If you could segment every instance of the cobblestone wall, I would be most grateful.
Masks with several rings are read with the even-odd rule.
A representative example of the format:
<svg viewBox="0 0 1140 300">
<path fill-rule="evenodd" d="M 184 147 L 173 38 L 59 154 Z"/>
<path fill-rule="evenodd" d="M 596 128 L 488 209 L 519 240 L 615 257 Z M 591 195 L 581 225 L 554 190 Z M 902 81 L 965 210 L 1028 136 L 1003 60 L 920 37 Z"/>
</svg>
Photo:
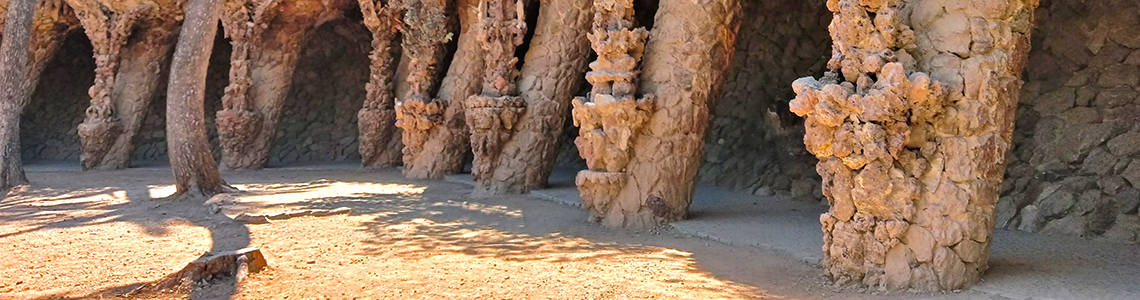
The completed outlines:
<svg viewBox="0 0 1140 300">
<path fill-rule="evenodd" d="M 81 153 L 77 130 L 77 126 L 84 120 L 84 112 L 90 100 L 87 90 L 95 78 L 95 62 L 92 56 L 92 47 L 89 40 L 79 31 L 75 31 L 63 42 L 54 59 L 48 63 L 41 76 L 41 80 L 29 103 L 21 120 L 21 129 L 20 136 L 23 159 L 28 161 L 43 160 L 73 160 L 78 162 Z"/>
<path fill-rule="evenodd" d="M 323 26 L 315 32 L 302 53 L 291 90 L 285 102 L 284 113 L 270 159 L 271 166 L 295 162 L 360 160 L 357 138 L 357 113 L 363 104 L 365 89 L 369 74 L 369 62 L 368 57 L 371 35 L 363 25 L 341 20 Z"/>
<path fill-rule="evenodd" d="M 763 195 L 790 194 L 801 200 L 821 200 L 820 179 L 815 170 L 815 158 L 805 150 L 803 142 L 803 120 L 788 112 L 788 103 L 795 95 L 789 83 L 801 77 L 822 75 L 831 52 L 831 42 L 827 28 L 831 18 L 824 1 L 779 0 L 775 1 L 746 1 L 733 66 L 716 108 L 715 115 L 706 143 L 706 158 L 699 177 L 703 182 Z"/>
<path fill-rule="evenodd" d="M 999 206 L 998 227 L 1034 232 L 1074 235 L 1137 243 L 1140 226 L 1137 207 L 1140 202 L 1140 104 L 1137 89 L 1140 84 L 1140 4 L 1130 0 L 1044 0 L 1037 12 L 1037 28 L 1033 35 L 1033 46 L 1018 114 L 1014 153 L 1008 156 L 1007 176 Z"/>
</svg>

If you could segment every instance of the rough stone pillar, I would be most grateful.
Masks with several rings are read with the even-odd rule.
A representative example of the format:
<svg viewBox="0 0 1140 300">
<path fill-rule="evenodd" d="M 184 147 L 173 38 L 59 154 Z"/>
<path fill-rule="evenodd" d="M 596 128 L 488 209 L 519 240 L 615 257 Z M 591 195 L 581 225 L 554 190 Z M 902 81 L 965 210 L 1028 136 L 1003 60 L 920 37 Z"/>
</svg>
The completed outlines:
<svg viewBox="0 0 1140 300">
<path fill-rule="evenodd" d="M 520 115 L 513 136 L 502 147 L 502 154 L 491 173 L 492 180 L 478 186 L 477 191 L 487 194 L 520 194 L 545 186 L 553 168 L 567 113 L 572 99 L 581 86 L 589 58 L 590 42 L 587 36 L 591 29 L 592 0 L 553 0 L 544 2 L 540 7 L 537 25 L 525 57 L 520 79 L 518 83 L 521 97 L 528 109 Z"/>
<path fill-rule="evenodd" d="M 738 0 L 717 0 L 700 3 L 683 0 L 662 0 L 646 45 L 640 85 L 643 98 L 637 100 L 633 95 L 637 88 L 634 78 L 642 40 L 646 38 L 644 30 L 631 30 L 633 14 L 631 0 L 595 0 L 595 31 L 591 38 L 600 60 L 590 65 L 595 70 L 586 76 L 594 86 L 589 99 L 577 99 L 574 103 L 574 122 L 580 126 L 581 135 L 576 142 L 590 169 L 579 174 L 576 180 L 586 207 L 607 226 L 643 228 L 683 218 L 692 199 L 695 176 L 702 158 L 704 135 L 709 123 L 709 107 L 715 97 L 731 60 L 741 7 Z"/>
<path fill-rule="evenodd" d="M 0 100 L 0 190 L 5 190 L 16 185 L 27 182 L 23 170 L 20 149 L 19 132 L 20 116 L 39 82 L 40 76 L 49 59 L 53 57 L 63 38 L 78 26 L 78 21 L 69 7 L 60 0 L 36 0 L 34 6 L 30 34 L 28 38 L 26 63 L 22 63 L 27 69 L 20 85 L 5 90 L 3 96 L 11 98 Z M 4 25 L 9 14 L 8 10 L 12 3 L 0 0 L 0 26 Z"/>
<path fill-rule="evenodd" d="M 806 118 L 805 146 L 821 160 L 816 169 L 823 178 L 823 192 L 832 206 L 822 217 L 826 274 L 835 281 L 890 289 L 955 290 L 971 285 L 986 269 L 994 218 L 994 208 L 1002 181 L 1006 151 L 1010 146 L 1014 114 L 1021 83 L 1019 76 L 1026 62 L 1035 0 L 942 1 L 936 0 L 868 1 L 856 0 L 830 0 L 827 7 L 835 14 L 830 29 L 834 44 L 829 73 L 823 79 L 803 78 L 792 84 L 798 97 L 790 103 L 791 111 Z"/>
<path fill-rule="evenodd" d="M 522 44 L 527 30 L 523 1 L 489 0 L 482 0 L 479 7 L 479 16 L 481 20 L 477 34 L 485 55 L 485 69 L 482 94 L 469 97 L 465 103 L 467 123 L 471 131 L 471 145 L 474 155 L 474 160 L 472 172 L 476 183 L 475 194 L 481 194 L 495 180 L 492 171 L 496 169 L 503 144 L 509 140 L 514 132 L 519 117 L 525 109 L 525 103 L 518 95 L 517 79 L 519 72 L 516 66 L 519 59 L 514 56 L 517 46 Z"/>
<path fill-rule="evenodd" d="M 447 2 L 442 0 L 407 0 L 403 3 L 404 9 L 402 47 L 407 59 L 407 93 L 396 102 L 397 126 L 402 129 L 403 155 L 405 174 L 409 174 L 407 165 L 412 165 L 426 154 L 424 146 L 429 136 L 429 132 L 443 124 L 445 111 L 449 103 L 434 100 L 433 92 L 440 61 L 446 55 L 446 42 L 453 37 L 447 15 Z"/>
<path fill-rule="evenodd" d="M 470 148 L 469 135 L 462 101 L 479 92 L 484 63 L 482 50 L 475 32 L 479 20 L 478 13 L 479 0 L 457 0 L 457 8 L 461 30 L 458 39 L 457 49 L 437 95 L 436 102 L 444 103 L 441 126 L 432 126 L 427 132 L 427 136 L 418 154 L 410 154 L 411 159 L 405 161 L 404 173 L 407 178 L 418 179 L 442 179 L 445 175 L 461 172 L 464 166 L 464 156 Z"/>
<path fill-rule="evenodd" d="M 117 10 L 92 0 L 68 0 L 69 5 L 73 7 L 95 49 L 96 79 L 90 90 L 91 106 L 87 109 L 85 121 L 78 128 L 83 147 L 81 161 L 83 169 L 122 169 L 128 167 L 134 148 L 134 139 L 138 134 L 154 93 L 159 85 L 161 70 L 170 54 L 182 14 L 182 7 L 175 2 L 143 3 Z"/>
<path fill-rule="evenodd" d="M 217 113 L 218 130 L 223 152 L 222 159 L 228 169 L 258 169 L 266 167 L 279 122 L 285 98 L 288 94 L 299 54 L 310 32 L 325 22 L 340 16 L 347 1 L 339 0 L 326 2 L 302 0 L 226 0 L 223 9 L 222 23 L 233 46 L 230 74 L 230 83 L 223 97 L 223 109 Z"/>
<path fill-rule="evenodd" d="M 364 19 L 364 23 L 372 34 L 372 49 L 370 55 L 370 77 L 366 87 L 367 92 L 363 107 L 358 113 L 359 147 L 363 166 L 367 168 L 388 168 L 396 166 L 402 159 L 402 145 L 398 129 L 395 125 L 396 119 L 394 87 L 394 53 L 392 43 L 399 29 L 400 15 L 399 9 L 390 3 L 385 6 L 378 0 L 358 0 Z"/>
</svg>

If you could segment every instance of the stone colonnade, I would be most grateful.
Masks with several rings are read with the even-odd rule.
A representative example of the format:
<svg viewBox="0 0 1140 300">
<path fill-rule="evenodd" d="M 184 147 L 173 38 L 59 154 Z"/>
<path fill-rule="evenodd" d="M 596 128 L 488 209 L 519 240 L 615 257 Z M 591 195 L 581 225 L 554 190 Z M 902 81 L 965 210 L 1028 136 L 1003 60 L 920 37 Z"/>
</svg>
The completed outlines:
<svg viewBox="0 0 1140 300">
<path fill-rule="evenodd" d="M 461 171 L 466 149 L 473 149 L 477 192 L 490 195 L 524 193 L 544 186 L 553 166 L 564 115 L 570 110 L 581 137 L 574 141 L 589 168 L 575 178 L 586 207 L 597 220 L 610 227 L 649 228 L 686 217 L 692 198 L 711 113 L 732 60 L 741 14 L 741 0 L 660 0 L 650 29 L 639 23 L 635 0 L 456 0 L 339 0 L 227 0 L 221 22 L 233 47 L 228 86 L 217 118 L 224 165 L 232 169 L 258 169 L 266 165 L 301 46 L 314 29 L 358 4 L 373 38 L 367 98 L 359 113 L 361 153 L 366 167 L 391 167 L 403 163 L 406 177 L 435 179 Z M 791 112 L 806 118 L 805 147 L 818 158 L 823 192 L 832 208 L 820 218 L 825 234 L 826 273 L 836 281 L 898 289 L 958 289 L 976 282 L 985 269 L 1006 153 L 1010 149 L 1013 121 L 1037 0 L 829 0 L 833 54 L 825 77 L 797 79 Z M 182 11 L 178 1 L 131 2 L 134 6 L 110 5 L 108 1 L 66 0 L 76 18 L 54 18 L 56 32 L 80 23 L 94 45 L 97 67 L 87 117 L 81 127 L 84 169 L 127 168 L 133 141 L 172 47 Z M 399 76 L 394 45 L 398 40 L 406 58 L 406 79 Z M 587 95 L 574 98 L 584 79 L 592 86 Z M 457 51 L 449 57 L 447 44 L 458 38 Z M 403 96 L 396 87 L 401 80 L 411 82 Z M 588 64 L 590 46 L 598 57 Z"/>
</svg>

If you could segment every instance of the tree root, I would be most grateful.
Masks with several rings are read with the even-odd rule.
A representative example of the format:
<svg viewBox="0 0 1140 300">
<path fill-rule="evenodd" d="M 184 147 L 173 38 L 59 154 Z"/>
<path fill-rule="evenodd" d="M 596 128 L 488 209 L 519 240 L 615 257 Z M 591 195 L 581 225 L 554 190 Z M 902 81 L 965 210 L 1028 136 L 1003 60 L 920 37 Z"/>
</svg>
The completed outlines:
<svg viewBox="0 0 1140 300">
<path fill-rule="evenodd" d="M 263 224 L 270 223 L 270 220 L 281 220 L 305 216 L 327 216 L 341 214 L 350 214 L 352 209 L 343 207 L 329 210 L 323 209 L 315 209 L 292 211 L 270 214 L 255 214 L 243 213 L 235 217 L 234 220 L 249 224 Z"/>
<path fill-rule="evenodd" d="M 189 263 L 179 271 L 169 275 L 160 280 L 140 287 L 128 293 L 127 297 L 144 293 L 157 292 L 192 288 L 194 284 L 213 277 L 224 276 L 234 276 L 236 285 L 241 283 L 250 272 L 257 272 L 268 266 L 267 262 L 259 249 L 255 248 L 245 248 L 239 250 L 206 255 Z"/>
</svg>

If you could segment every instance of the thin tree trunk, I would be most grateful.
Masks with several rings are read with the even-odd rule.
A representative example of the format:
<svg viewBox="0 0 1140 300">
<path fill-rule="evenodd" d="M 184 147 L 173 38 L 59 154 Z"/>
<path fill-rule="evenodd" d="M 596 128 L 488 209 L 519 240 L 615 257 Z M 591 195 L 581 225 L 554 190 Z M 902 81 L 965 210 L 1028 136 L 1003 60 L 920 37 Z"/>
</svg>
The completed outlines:
<svg viewBox="0 0 1140 300">
<path fill-rule="evenodd" d="M 466 123 L 463 102 L 469 97 L 479 92 L 483 68 L 483 53 L 474 29 L 478 21 L 478 0 L 458 0 L 459 21 L 461 26 L 457 50 L 439 90 L 436 101 L 446 103 L 442 117 L 442 125 L 433 127 L 428 132 L 420 153 L 411 153 L 412 159 L 405 162 L 404 173 L 407 178 L 418 179 L 442 179 L 445 175 L 462 172 L 465 154 L 470 148 L 469 134 Z"/>
<path fill-rule="evenodd" d="M 215 194 L 235 191 L 222 178 L 212 154 L 207 137 L 204 102 L 207 70 L 215 36 L 222 0 L 196 0 L 189 2 L 186 15 L 172 63 L 167 95 L 167 125 L 169 158 L 176 181 L 177 192 L 171 197 L 183 196 L 192 197 L 207 197 Z"/>
<path fill-rule="evenodd" d="M 505 144 L 492 173 L 493 180 L 481 188 L 485 194 L 517 194 L 526 193 L 533 189 L 544 187 L 553 168 L 567 113 L 571 101 L 583 82 L 590 53 L 590 44 L 587 35 L 591 29 L 593 13 L 591 0 L 552 0 L 543 2 L 540 9 L 537 26 L 526 55 L 519 82 L 520 95 L 526 103 L 527 110 L 521 115 L 512 138 Z"/>
<path fill-rule="evenodd" d="M 580 173 L 577 179 L 585 204 L 606 226 L 644 228 L 685 217 L 694 189 L 694 180 L 702 158 L 705 132 L 709 123 L 709 107 L 717 95 L 732 57 L 740 12 L 740 0 L 716 0 L 697 2 L 686 0 L 662 0 L 646 47 L 640 82 L 641 91 L 648 99 L 632 100 L 633 83 L 623 80 L 609 83 L 606 73 L 594 73 L 593 106 L 575 100 L 575 122 L 581 124 L 583 134 L 577 143 L 592 170 Z M 621 66 L 624 72 L 632 62 L 626 59 L 610 60 L 599 60 L 600 65 Z M 624 21 L 615 24 L 631 24 L 632 11 L 628 11 Z M 623 36 L 629 33 L 615 32 L 611 38 Z M 612 92 L 613 96 L 597 96 L 602 92 Z"/>
<path fill-rule="evenodd" d="M 365 24 L 372 34 L 372 49 L 370 55 L 370 77 L 366 87 L 367 93 L 362 109 L 358 112 L 359 147 L 363 166 L 367 168 L 389 168 L 398 165 L 402 159 L 402 144 L 399 131 L 395 124 L 396 118 L 394 88 L 395 54 L 392 45 L 398 31 L 400 19 L 399 9 L 391 4 L 385 5 L 376 0 L 359 0 Z"/>
<path fill-rule="evenodd" d="M 0 180 L 0 191 L 4 191 L 12 187 L 27 183 L 22 165 L 19 138 L 19 130 L 20 116 L 30 94 L 24 86 L 29 74 L 26 67 L 28 60 L 32 29 L 36 0 L 11 0 L 9 3 L 2 42 L 0 44 L 0 98 L 0 133 Z"/>
<path fill-rule="evenodd" d="M 1006 151 L 1010 148 L 1023 68 L 1027 62 L 1036 0 L 987 0 L 964 6 L 933 0 L 903 0 L 870 7 L 857 0 L 841 0 L 828 7 L 834 14 L 831 28 L 835 52 L 828 66 L 833 71 L 819 80 L 807 77 L 792 83 L 798 97 L 790 103 L 790 111 L 806 118 L 805 147 L 820 159 L 817 169 L 823 180 L 822 188 L 832 207 L 820 217 L 824 233 L 824 270 L 835 281 L 890 289 L 957 290 L 977 282 L 988 266 L 989 247 L 994 226 L 994 210 L 1002 184 Z"/>
</svg>

